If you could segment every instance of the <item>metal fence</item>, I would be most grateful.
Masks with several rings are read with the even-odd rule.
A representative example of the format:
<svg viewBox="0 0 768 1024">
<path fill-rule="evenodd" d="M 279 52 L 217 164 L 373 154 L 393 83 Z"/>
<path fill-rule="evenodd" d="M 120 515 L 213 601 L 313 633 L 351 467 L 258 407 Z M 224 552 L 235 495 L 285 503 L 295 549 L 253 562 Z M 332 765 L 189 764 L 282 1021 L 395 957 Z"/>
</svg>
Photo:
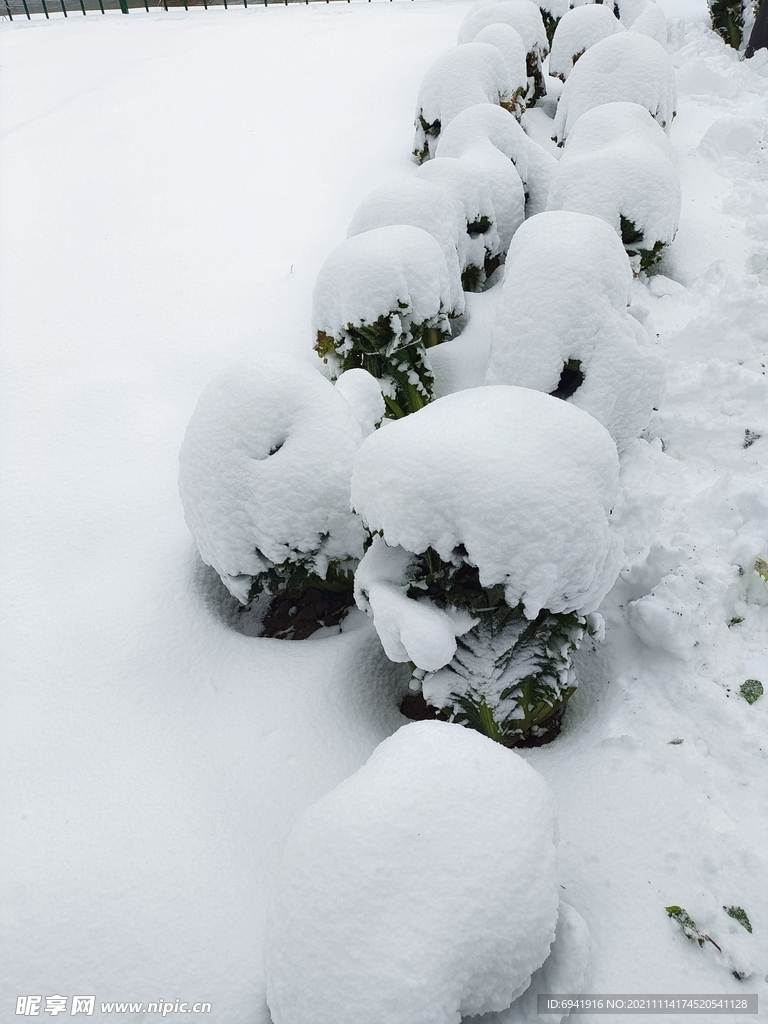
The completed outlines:
<svg viewBox="0 0 768 1024">
<path fill-rule="evenodd" d="M 65 17 L 98 13 L 104 14 L 110 11 L 126 14 L 133 12 L 146 12 L 162 10 L 200 8 L 208 9 L 213 7 L 228 9 L 232 7 L 245 8 L 256 6 L 267 6 L 276 4 L 288 6 L 289 2 L 309 4 L 310 0 L 150 0 L 87 0 L 0 0 L 0 16 L 4 16 L 12 21 L 17 18 L 30 19 L 34 16 L 49 18 L 53 16 Z"/>
</svg>

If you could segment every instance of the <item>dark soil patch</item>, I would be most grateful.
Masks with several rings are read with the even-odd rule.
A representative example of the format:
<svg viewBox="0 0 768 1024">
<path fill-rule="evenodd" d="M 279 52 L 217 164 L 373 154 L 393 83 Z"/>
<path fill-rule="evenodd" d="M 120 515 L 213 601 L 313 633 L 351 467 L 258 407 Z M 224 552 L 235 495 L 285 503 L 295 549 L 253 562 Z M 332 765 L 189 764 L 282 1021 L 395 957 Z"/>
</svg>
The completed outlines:
<svg viewBox="0 0 768 1024">
<path fill-rule="evenodd" d="M 283 590 L 272 598 L 267 612 L 263 620 L 263 636 L 291 640 L 305 640 L 320 628 L 338 625 L 354 602 L 353 590 L 335 592 L 313 588 Z"/>
</svg>

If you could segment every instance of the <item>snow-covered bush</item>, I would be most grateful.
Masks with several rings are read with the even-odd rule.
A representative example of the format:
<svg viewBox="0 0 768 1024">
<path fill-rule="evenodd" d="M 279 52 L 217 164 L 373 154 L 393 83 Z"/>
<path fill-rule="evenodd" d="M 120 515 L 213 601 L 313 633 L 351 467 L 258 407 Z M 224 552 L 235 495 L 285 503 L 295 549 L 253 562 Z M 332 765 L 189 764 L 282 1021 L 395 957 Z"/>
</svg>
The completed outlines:
<svg viewBox="0 0 768 1024">
<path fill-rule="evenodd" d="M 556 732 L 563 707 L 576 686 L 571 659 L 583 636 L 587 614 L 595 610 L 611 587 L 622 563 L 622 545 L 608 518 L 618 490 L 618 455 L 610 435 L 595 419 L 574 406 L 533 390 L 498 385 L 456 392 L 366 438 L 356 458 L 352 486 L 353 506 L 376 536 L 356 572 L 355 599 L 371 615 L 385 651 L 394 662 L 411 662 L 414 687 L 421 687 L 425 700 L 452 720 L 463 722 L 510 746 Z"/>
<path fill-rule="evenodd" d="M 573 147 L 568 143 L 555 171 L 549 193 L 548 206 L 550 210 L 567 210 L 595 215 L 607 221 L 620 236 L 636 270 L 650 269 L 660 259 L 664 249 L 674 238 L 679 224 L 682 196 L 679 175 L 674 165 L 662 148 L 654 145 L 650 133 L 623 134 L 596 148 L 579 143 Z"/>
<path fill-rule="evenodd" d="M 670 126 L 676 110 L 676 92 L 674 68 L 670 56 L 657 41 L 640 33 L 620 32 L 602 39 L 587 50 L 574 66 L 563 87 L 554 122 L 554 138 L 561 143 L 566 139 L 572 126 L 583 113 L 603 103 L 624 101 L 638 103 L 645 107 L 663 128 Z"/>
<path fill-rule="evenodd" d="M 383 184 L 365 198 L 354 213 L 348 231 L 348 238 L 377 228 L 396 225 L 409 225 L 420 228 L 432 235 L 441 246 L 449 275 L 452 315 L 460 315 L 465 307 L 461 283 L 461 271 L 457 249 L 459 229 L 454 201 L 450 193 L 437 183 L 411 177 L 402 178 Z"/>
<path fill-rule="evenodd" d="M 571 128 L 566 147 L 569 152 L 590 152 L 621 139 L 637 140 L 661 150 L 670 160 L 674 159 L 673 147 L 666 133 L 650 114 L 646 108 L 637 103 L 621 102 L 609 102 L 593 108 L 583 114 Z"/>
<path fill-rule="evenodd" d="M 640 12 L 629 27 L 630 31 L 642 34 L 654 39 L 666 49 L 668 32 L 666 15 L 657 3 L 649 2 Z"/>
<path fill-rule="evenodd" d="M 443 129 L 465 108 L 478 103 L 498 104 L 515 110 L 518 100 L 516 94 L 517 88 L 509 72 L 506 60 L 497 46 L 480 42 L 453 48 L 438 58 L 425 74 L 419 89 L 415 119 L 415 131 L 413 155 L 419 164 L 434 155 L 434 147 Z"/>
<path fill-rule="evenodd" d="M 449 317 L 459 312 L 453 308 L 451 283 L 441 247 L 431 234 L 414 226 L 400 225 L 378 228 L 347 239 L 332 252 L 320 270 L 313 294 L 312 327 L 316 351 L 330 367 L 332 377 L 354 368 L 364 368 L 380 382 L 389 417 L 400 417 L 430 402 L 435 380 L 425 350 L 451 335 Z"/>
<path fill-rule="evenodd" d="M 534 389 L 567 400 L 595 417 L 610 433 L 620 451 L 647 427 L 653 408 L 658 406 L 664 390 L 663 362 L 652 350 L 645 328 L 626 312 L 631 273 L 629 261 L 615 232 L 603 220 L 581 214 L 552 212 L 528 220 L 515 237 L 507 259 L 506 275 L 493 329 L 486 383 L 515 385 Z"/>
<path fill-rule="evenodd" d="M 615 16 L 611 8 L 601 3 L 582 5 L 567 12 L 559 22 L 553 38 L 549 63 L 549 74 L 565 81 L 574 65 L 587 49 L 604 38 L 627 30 Z"/>
<path fill-rule="evenodd" d="M 568 0 L 539 0 L 538 4 L 541 14 L 547 35 L 548 42 L 551 47 L 554 34 L 562 17 L 566 14 L 569 9 L 569 4 Z"/>
<path fill-rule="evenodd" d="M 350 512 L 350 478 L 354 456 L 363 438 L 360 419 L 342 393 L 308 364 L 276 356 L 254 365 L 237 365 L 212 382 L 202 394 L 190 420 L 180 453 L 179 487 L 187 525 L 194 536 L 203 561 L 217 570 L 230 593 L 245 605 L 263 590 L 271 594 L 291 588 L 350 589 L 352 572 L 363 551 L 365 533 L 360 518 Z M 333 443 L 318 443 L 318 438 L 333 438 Z M 367 385 L 358 381 L 353 385 L 359 391 Z"/>
<path fill-rule="evenodd" d="M 479 4 L 469 12 L 459 30 L 458 44 L 470 43 L 480 31 L 489 25 L 499 23 L 508 24 L 517 30 L 523 39 L 527 56 L 528 93 L 526 98 L 528 105 L 532 105 L 540 98 L 546 95 L 546 86 L 542 64 L 549 51 L 549 43 L 546 30 L 539 7 L 530 0 L 493 0 L 493 2 Z"/>
<path fill-rule="evenodd" d="M 267 998 L 273 1024 L 456 1024 L 466 1015 L 505 1010 L 529 985 L 532 974 L 545 962 L 554 938 L 558 915 L 555 803 L 547 784 L 521 757 L 461 727 L 439 721 L 407 724 L 380 745 L 361 769 L 309 808 L 297 822 L 288 838 L 268 911 L 265 943 Z"/>
<path fill-rule="evenodd" d="M 483 28 L 475 37 L 473 42 L 494 45 L 499 49 L 506 61 L 514 91 L 511 100 L 504 105 L 519 121 L 526 107 L 526 97 L 528 89 L 527 66 L 527 56 L 525 46 L 519 32 L 510 25 L 503 23 L 494 23 Z"/>
<path fill-rule="evenodd" d="M 459 224 L 458 247 L 462 286 L 465 291 L 478 291 L 503 260 L 504 250 L 499 233 L 490 182 L 482 168 L 467 161 L 451 157 L 437 157 L 418 167 L 417 176 L 441 185 L 449 192 L 453 199 Z"/>
<path fill-rule="evenodd" d="M 513 163 L 523 184 L 526 202 L 525 213 L 530 216 L 545 209 L 550 184 L 557 162 L 555 158 L 526 134 L 513 117 L 499 107 L 495 107 L 488 104 L 478 104 L 463 111 L 446 129 L 437 147 L 437 155 L 460 157 L 486 149 L 489 142 Z M 494 202 L 498 210 L 505 198 L 494 192 Z"/>
</svg>

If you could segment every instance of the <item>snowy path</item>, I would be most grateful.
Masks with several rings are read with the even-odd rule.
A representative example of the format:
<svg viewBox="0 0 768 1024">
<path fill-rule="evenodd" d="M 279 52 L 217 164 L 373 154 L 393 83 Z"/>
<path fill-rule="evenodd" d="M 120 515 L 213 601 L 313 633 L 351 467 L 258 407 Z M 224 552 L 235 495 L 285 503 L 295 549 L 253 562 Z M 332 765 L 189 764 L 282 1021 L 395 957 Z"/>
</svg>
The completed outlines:
<svg viewBox="0 0 768 1024">
<path fill-rule="evenodd" d="M 1 1020 L 20 994 L 95 993 L 98 1000 L 210 999 L 216 1024 L 262 1024 L 260 932 L 270 874 L 292 821 L 311 801 L 356 769 L 400 721 L 391 698 L 396 680 L 368 631 L 292 644 L 246 638 L 213 614 L 210 579 L 198 567 L 176 493 L 176 457 L 186 423 L 202 387 L 225 365 L 273 348 L 307 354 L 311 295 L 316 273 L 367 192 L 411 165 L 411 118 L 419 81 L 429 62 L 451 45 L 468 2 L 331 5 L 4 25 L 0 157 L 3 400 L 1 420 L 4 733 L 3 909 Z M 618 512 L 639 564 L 607 600 L 607 643 L 582 655 L 582 683 L 558 742 L 525 755 L 551 784 L 560 805 L 560 876 L 567 898 L 589 922 L 593 942 L 592 992 L 755 992 L 768 1000 L 766 698 L 750 707 L 736 692 L 748 676 L 768 680 L 768 598 L 758 577 L 734 569 L 768 553 L 766 379 L 768 357 L 767 68 L 741 65 L 702 27 L 704 0 L 666 0 L 667 12 L 693 21 L 677 52 L 680 111 L 672 132 L 685 188 L 682 227 L 661 275 L 635 286 L 668 360 L 669 393 L 648 434 L 625 459 L 626 502 Z M 662 908 L 679 903 L 722 944 L 724 959 L 687 941 Z M 656 650 L 644 645 L 628 623 L 626 604 L 647 594 L 672 572 L 642 613 Z M 723 904 L 744 906 L 755 929 L 751 936 L 722 912 Z M 478 325 L 494 300 L 490 292 L 476 303 Z M 741 984 L 729 973 L 735 965 L 752 976 Z M 762 437 L 743 448 L 747 430 Z"/>
</svg>

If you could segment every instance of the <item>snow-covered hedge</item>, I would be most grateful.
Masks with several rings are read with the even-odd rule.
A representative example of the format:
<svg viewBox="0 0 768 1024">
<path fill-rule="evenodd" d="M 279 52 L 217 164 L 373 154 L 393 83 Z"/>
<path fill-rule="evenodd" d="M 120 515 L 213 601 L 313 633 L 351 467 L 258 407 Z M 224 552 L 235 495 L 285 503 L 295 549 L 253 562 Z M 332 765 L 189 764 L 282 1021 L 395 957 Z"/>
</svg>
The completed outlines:
<svg viewBox="0 0 768 1024">
<path fill-rule="evenodd" d="M 548 206 L 549 210 L 567 210 L 595 215 L 607 221 L 620 236 L 637 270 L 648 269 L 660 260 L 664 247 L 674 239 L 679 224 L 682 196 L 679 175 L 668 154 L 668 147 L 658 140 L 658 133 L 642 120 L 633 104 L 612 104 L 613 109 L 604 117 L 594 108 L 584 115 L 588 120 L 583 132 L 578 131 L 578 120 L 573 127 L 574 141 L 569 137 L 564 153 L 555 170 L 549 191 Z"/>
<path fill-rule="evenodd" d="M 525 213 L 530 216 L 545 209 L 550 184 L 557 162 L 555 158 L 525 133 L 513 116 L 503 109 L 486 104 L 478 104 L 463 111 L 446 129 L 437 147 L 437 156 L 465 157 L 471 152 L 476 155 L 483 151 L 488 152 L 488 142 L 513 163 L 523 185 L 526 199 Z M 494 202 L 497 208 L 504 202 L 503 194 L 494 193 Z M 488 157 L 489 164 L 496 158 Z"/>
<path fill-rule="evenodd" d="M 522 758 L 479 735 L 445 722 L 420 722 L 407 725 L 382 743 L 363 767 L 308 809 L 295 825 L 287 841 L 268 912 L 265 946 L 267 998 L 273 1024 L 457 1024 L 463 1016 L 505 1010 L 529 985 L 532 974 L 545 962 L 555 935 L 559 891 L 556 872 L 556 816 L 554 800 L 544 780 Z"/>
<path fill-rule="evenodd" d="M 517 30 L 521 36 L 526 50 L 528 85 L 527 101 L 530 106 L 546 94 L 546 86 L 542 64 L 549 51 L 549 42 L 541 12 L 538 6 L 530 0 L 495 0 L 495 2 L 479 4 L 469 12 L 459 30 L 458 44 L 470 43 L 482 29 L 489 25 L 500 23 L 507 24 Z"/>
<path fill-rule="evenodd" d="M 381 227 L 397 225 L 409 225 L 420 228 L 432 235 L 441 246 L 448 271 L 451 292 L 450 307 L 453 315 L 460 315 L 464 309 L 464 299 L 461 284 L 461 269 L 457 252 L 459 228 L 454 201 L 450 192 L 437 183 L 414 177 L 403 177 L 379 186 L 363 200 L 353 215 L 348 230 L 348 238 Z"/>
<path fill-rule="evenodd" d="M 567 12 L 559 22 L 552 41 L 549 63 L 549 74 L 565 81 L 577 61 L 592 45 L 609 36 L 627 30 L 614 15 L 612 8 L 601 3 L 582 5 Z"/>
<path fill-rule="evenodd" d="M 360 419 L 342 393 L 312 367 L 296 360 L 274 357 L 253 365 L 237 365 L 223 374 L 206 387 L 191 417 L 180 453 L 179 487 L 187 525 L 194 536 L 204 562 L 216 569 L 231 594 L 245 604 L 263 590 L 270 593 L 293 586 L 339 589 L 351 587 L 351 573 L 362 554 L 365 534 L 360 518 L 350 512 L 350 481 L 353 459 L 363 437 Z M 332 438 L 334 442 L 318 444 L 318 438 Z"/>
<path fill-rule="evenodd" d="M 510 74 L 505 58 L 497 46 L 480 42 L 453 48 L 438 58 L 425 74 L 419 89 L 415 119 L 413 155 L 417 162 L 423 162 L 433 156 L 436 142 L 444 128 L 465 108 L 478 103 L 500 104 L 514 110 L 518 104 L 517 88 Z"/>
<path fill-rule="evenodd" d="M 607 428 L 620 451 L 647 427 L 653 408 L 658 406 L 664 390 L 663 363 L 653 351 L 645 329 L 626 312 L 631 273 L 629 261 L 615 232 L 599 218 L 574 213 L 552 212 L 528 220 L 517 233 L 508 254 L 505 280 L 495 319 L 487 377 L 488 384 L 511 384 L 534 389 L 566 399 L 592 415 Z"/>
<path fill-rule="evenodd" d="M 493 203 L 491 183 L 482 167 L 465 160 L 441 156 L 421 165 L 416 172 L 418 177 L 439 184 L 449 192 L 454 202 L 459 227 L 458 238 L 458 253 L 461 270 L 461 282 L 464 291 L 477 291 L 503 260 L 504 250 L 498 228 L 496 211 Z"/>
<path fill-rule="evenodd" d="M 453 719 L 465 722 L 510 745 L 544 732 L 576 686 L 570 657 L 583 636 L 586 615 L 596 609 L 614 581 L 622 562 L 622 545 L 607 519 L 618 492 L 618 455 L 610 435 L 595 419 L 570 404 L 532 390 L 497 385 L 454 393 L 366 438 L 356 458 L 352 488 L 353 506 L 377 537 L 356 572 L 355 599 L 371 615 L 389 658 L 411 663 L 426 700 Z"/>
<path fill-rule="evenodd" d="M 657 3 L 651 2 L 645 6 L 633 20 L 629 27 L 630 31 L 642 34 L 654 39 L 661 45 L 666 48 L 668 31 L 666 15 Z"/>
<path fill-rule="evenodd" d="M 486 26 L 477 33 L 473 42 L 494 45 L 499 49 L 506 61 L 514 91 L 511 100 L 505 105 L 519 121 L 526 107 L 526 96 L 528 91 L 527 62 L 526 50 L 520 33 L 510 25 L 503 23 L 495 23 Z"/>
<path fill-rule="evenodd" d="M 620 32 L 602 39 L 587 50 L 574 66 L 563 87 L 554 122 L 554 138 L 561 143 L 566 139 L 573 125 L 583 113 L 606 102 L 624 101 L 642 104 L 663 127 L 670 126 L 676 110 L 676 92 L 674 66 L 668 53 L 657 41 L 640 33 Z"/>
<path fill-rule="evenodd" d="M 433 398 L 434 377 L 424 350 L 451 335 L 449 317 L 455 314 L 451 283 L 441 246 L 429 232 L 409 224 L 378 228 L 347 239 L 332 252 L 319 272 L 313 295 L 312 327 L 316 351 L 330 367 L 332 376 L 339 376 L 343 371 L 360 367 L 371 373 L 381 384 L 389 416 L 398 417 L 419 408 Z"/>
<path fill-rule="evenodd" d="M 569 11 L 569 0 L 539 0 L 538 4 L 541 14 L 547 35 L 548 42 L 551 48 L 553 37 L 561 19 Z"/>
</svg>

